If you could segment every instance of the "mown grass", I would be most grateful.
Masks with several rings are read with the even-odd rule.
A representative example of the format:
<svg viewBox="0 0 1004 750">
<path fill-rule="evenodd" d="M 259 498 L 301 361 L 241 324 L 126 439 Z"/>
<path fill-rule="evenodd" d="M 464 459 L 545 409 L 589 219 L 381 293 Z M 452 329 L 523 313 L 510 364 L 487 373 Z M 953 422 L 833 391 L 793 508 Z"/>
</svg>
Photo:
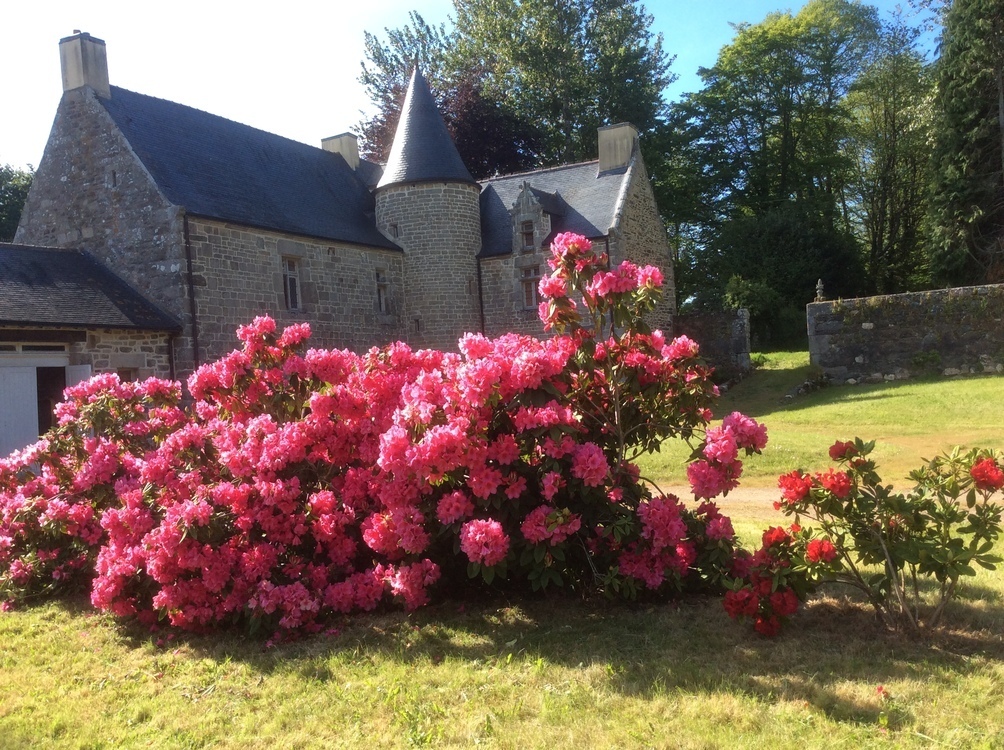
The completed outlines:
<svg viewBox="0 0 1004 750">
<path fill-rule="evenodd" d="M 718 418 L 738 409 L 768 425 L 769 443 L 763 454 L 745 461 L 743 487 L 776 487 L 777 476 L 794 469 L 821 470 L 830 465 L 826 450 L 837 439 L 847 440 L 856 436 L 878 442 L 873 456 L 885 481 L 900 486 L 908 486 L 907 474 L 927 460 L 955 445 L 1004 447 L 1004 379 L 998 376 L 906 381 L 868 385 L 830 387 L 790 399 L 784 397 L 812 374 L 806 352 L 782 352 L 765 355 L 765 364 L 722 396 L 715 411 Z M 670 441 L 660 453 L 641 460 L 644 473 L 662 485 L 686 484 L 684 465 L 691 449 L 682 441 Z"/>
<path fill-rule="evenodd" d="M 0 614 L 0 748 L 473 748 L 754 748 L 792 746 L 819 748 L 1001 748 L 1004 740 L 1004 573 L 979 570 L 946 614 L 946 627 L 925 640 L 883 631 L 868 608 L 833 591 L 810 602 L 781 636 L 769 641 L 728 620 L 718 599 L 625 605 L 563 596 L 515 601 L 499 599 L 462 604 L 447 599 L 413 614 L 395 612 L 358 616 L 333 623 L 333 631 L 274 647 L 237 633 L 194 636 L 138 631 L 94 612 L 80 596 Z M 780 400 L 799 368 L 776 356 L 770 365 L 726 395 L 722 413 L 738 408 L 767 421 L 774 441 L 791 450 L 763 463 L 821 465 L 832 438 L 861 434 L 855 413 L 903 448 L 889 456 L 970 440 L 1001 447 L 1000 426 L 994 419 L 1004 379 L 832 389 L 782 406 Z M 737 528 L 747 539 L 779 519 L 762 493 L 728 501 Z M 927 400 L 922 420 L 905 386 Z M 881 684 L 892 698 L 884 700 L 876 689 Z"/>
</svg>

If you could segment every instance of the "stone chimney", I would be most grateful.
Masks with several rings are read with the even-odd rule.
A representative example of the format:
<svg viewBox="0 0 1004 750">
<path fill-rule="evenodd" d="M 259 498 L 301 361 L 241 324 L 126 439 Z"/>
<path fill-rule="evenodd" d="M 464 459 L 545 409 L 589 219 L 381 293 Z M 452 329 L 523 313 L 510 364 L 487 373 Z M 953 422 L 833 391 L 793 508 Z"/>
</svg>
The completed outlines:
<svg viewBox="0 0 1004 750">
<path fill-rule="evenodd" d="M 74 35 L 61 39 L 59 43 L 63 88 L 64 92 L 89 86 L 101 97 L 110 99 L 110 91 L 105 42 L 92 36 L 88 33 L 74 30 Z"/>
<path fill-rule="evenodd" d="M 360 160 L 358 148 L 358 138 L 353 134 L 348 132 L 342 134 L 322 139 L 322 150 L 341 154 L 351 169 L 355 170 L 359 167 Z"/>
<path fill-rule="evenodd" d="M 628 166 L 638 143 L 639 135 L 637 129 L 629 123 L 619 123 L 598 128 L 599 162 L 598 170 L 600 173 Z"/>
</svg>

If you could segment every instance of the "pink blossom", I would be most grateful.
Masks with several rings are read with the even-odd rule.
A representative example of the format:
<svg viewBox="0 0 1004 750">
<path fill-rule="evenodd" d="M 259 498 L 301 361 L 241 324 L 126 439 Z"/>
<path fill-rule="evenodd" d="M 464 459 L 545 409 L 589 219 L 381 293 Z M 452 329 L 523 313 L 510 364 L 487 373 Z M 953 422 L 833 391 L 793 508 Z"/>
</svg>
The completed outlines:
<svg viewBox="0 0 1004 750">
<path fill-rule="evenodd" d="M 676 338 L 669 344 L 663 348 L 662 353 L 663 356 L 673 362 L 677 362 L 680 360 L 697 356 L 699 349 L 698 344 L 686 336 L 681 336 Z"/>
<path fill-rule="evenodd" d="M 707 429 L 705 436 L 705 446 L 702 454 L 711 461 L 724 464 L 730 463 L 736 459 L 738 454 L 738 448 L 736 438 L 732 430 L 724 426 Z"/>
<path fill-rule="evenodd" d="M 456 491 L 445 495 L 439 501 L 437 507 L 437 517 L 442 524 L 449 525 L 473 515 L 475 509 L 473 504 L 470 500 L 463 492 Z"/>
<path fill-rule="evenodd" d="M 713 498 L 738 486 L 738 478 L 741 472 L 741 462 L 735 461 L 730 464 L 724 465 L 701 460 L 689 464 L 687 468 L 688 479 L 696 498 Z"/>
<path fill-rule="evenodd" d="M 567 286 L 565 280 L 559 276 L 553 274 L 544 276 L 539 280 L 538 289 L 542 296 L 552 298 L 562 298 L 567 296 Z"/>
<path fill-rule="evenodd" d="M 638 515 L 642 522 L 642 529 L 641 536 L 649 541 L 653 552 L 658 552 L 668 547 L 674 547 L 685 539 L 687 530 L 680 513 L 682 506 L 675 496 L 655 497 L 647 502 L 641 503 L 638 508 Z"/>
<path fill-rule="evenodd" d="M 763 450 L 767 443 L 767 430 L 765 426 L 738 412 L 733 412 L 724 419 L 722 424 L 723 428 L 731 430 L 735 436 L 736 442 L 740 447 L 759 452 Z"/>
<path fill-rule="evenodd" d="M 529 542 L 538 543 L 546 541 L 553 546 L 562 543 L 572 534 L 579 530 L 581 526 L 580 516 L 570 513 L 567 508 L 560 511 L 551 506 L 541 505 L 536 508 L 527 515 L 521 527 L 522 534 Z"/>
<path fill-rule="evenodd" d="M 461 549 L 471 562 L 479 563 L 487 567 L 493 566 L 501 562 L 508 553 L 510 541 L 498 521 L 492 520 L 475 519 L 467 522 L 461 527 L 460 536 Z"/>
<path fill-rule="evenodd" d="M 589 442 L 578 446 L 573 454 L 572 469 L 572 475 L 581 480 L 588 486 L 597 487 L 603 484 L 609 474 L 609 466 L 601 448 L 594 443 Z"/>
</svg>

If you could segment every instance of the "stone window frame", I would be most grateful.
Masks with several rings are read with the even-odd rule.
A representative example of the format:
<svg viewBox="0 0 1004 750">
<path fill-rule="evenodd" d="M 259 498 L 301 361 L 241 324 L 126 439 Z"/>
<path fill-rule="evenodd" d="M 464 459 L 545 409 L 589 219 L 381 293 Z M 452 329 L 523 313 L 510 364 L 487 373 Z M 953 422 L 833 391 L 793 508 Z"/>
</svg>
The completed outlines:
<svg viewBox="0 0 1004 750">
<path fill-rule="evenodd" d="M 520 225 L 520 236 L 521 238 L 520 249 L 522 253 L 530 253 L 535 252 L 536 248 L 535 235 L 535 223 L 531 220 L 523 220 Z"/>
<path fill-rule="evenodd" d="M 388 315 L 392 313 L 391 297 L 390 292 L 390 278 L 386 269 L 380 268 L 375 268 L 375 304 L 376 312 L 381 315 Z"/>
<path fill-rule="evenodd" d="M 300 259 L 292 256 L 281 256 L 284 303 L 286 309 L 290 311 L 303 311 L 302 288 L 300 273 Z"/>
<path fill-rule="evenodd" d="M 527 310 L 537 310 L 540 303 L 539 285 L 541 277 L 540 269 L 540 265 L 534 265 L 530 266 L 526 266 L 520 269 L 520 278 L 522 309 Z"/>
</svg>

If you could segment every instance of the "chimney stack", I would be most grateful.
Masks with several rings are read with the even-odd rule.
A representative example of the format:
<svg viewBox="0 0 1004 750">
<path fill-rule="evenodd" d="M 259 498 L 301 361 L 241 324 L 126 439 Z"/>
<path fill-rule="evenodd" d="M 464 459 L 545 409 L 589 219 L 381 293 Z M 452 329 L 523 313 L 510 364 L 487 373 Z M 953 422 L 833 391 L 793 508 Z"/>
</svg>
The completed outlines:
<svg viewBox="0 0 1004 750">
<path fill-rule="evenodd" d="M 598 170 L 600 173 L 628 166 L 638 143 L 639 135 L 637 129 L 629 123 L 619 123 L 598 128 L 599 162 Z"/>
<path fill-rule="evenodd" d="M 63 88 L 63 92 L 89 86 L 101 97 L 110 99 L 110 91 L 105 42 L 92 36 L 88 33 L 74 30 L 74 35 L 61 39 L 59 43 Z"/>
<path fill-rule="evenodd" d="M 322 149 L 330 152 L 337 153 L 343 156 L 349 167 L 354 170 L 358 168 L 360 161 L 357 136 L 348 132 L 342 134 L 322 139 Z"/>
</svg>

